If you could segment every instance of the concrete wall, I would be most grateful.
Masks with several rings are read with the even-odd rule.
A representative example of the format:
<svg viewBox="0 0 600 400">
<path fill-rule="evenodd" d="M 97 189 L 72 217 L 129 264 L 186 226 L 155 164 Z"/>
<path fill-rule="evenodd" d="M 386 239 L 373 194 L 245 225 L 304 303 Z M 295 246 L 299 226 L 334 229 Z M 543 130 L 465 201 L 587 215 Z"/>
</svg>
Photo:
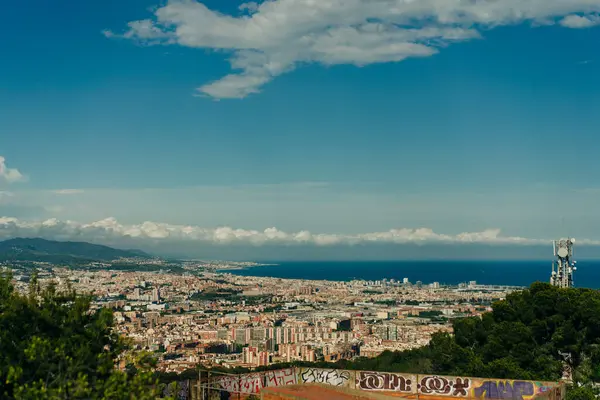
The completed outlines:
<svg viewBox="0 0 600 400">
<path fill-rule="evenodd" d="M 544 382 L 517 380 L 506 380 L 409 374 L 382 372 L 360 371 L 314 368 L 291 368 L 281 370 L 239 375 L 225 375 L 212 378 L 210 386 L 233 393 L 257 394 L 265 387 L 274 387 L 299 384 L 323 384 L 336 387 L 352 389 L 410 398 L 427 398 L 444 400 L 451 398 L 504 400 L 530 400 L 534 399 L 565 400 L 565 385 L 557 382 Z"/>
</svg>

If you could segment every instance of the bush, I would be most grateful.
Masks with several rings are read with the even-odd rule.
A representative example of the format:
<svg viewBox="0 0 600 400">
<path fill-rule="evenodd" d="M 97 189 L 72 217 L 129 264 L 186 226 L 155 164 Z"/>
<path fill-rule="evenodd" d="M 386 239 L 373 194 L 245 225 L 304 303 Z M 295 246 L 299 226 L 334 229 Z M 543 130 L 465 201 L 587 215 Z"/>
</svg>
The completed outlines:
<svg viewBox="0 0 600 400">
<path fill-rule="evenodd" d="M 132 399 L 153 400 L 158 397 L 158 387 L 150 369 L 155 361 L 146 354 L 131 354 L 125 358 L 124 353 L 128 348 L 127 344 L 113 329 L 113 315 L 109 309 L 90 310 L 91 297 L 78 295 L 72 290 L 59 291 L 53 283 L 41 289 L 36 276 L 31 277 L 29 295 L 22 295 L 14 291 L 10 275 L 0 272 L 0 398 L 29 399 L 113 399 L 118 400 Z M 127 363 L 126 372 L 116 369 L 115 364 L 119 361 Z"/>
</svg>

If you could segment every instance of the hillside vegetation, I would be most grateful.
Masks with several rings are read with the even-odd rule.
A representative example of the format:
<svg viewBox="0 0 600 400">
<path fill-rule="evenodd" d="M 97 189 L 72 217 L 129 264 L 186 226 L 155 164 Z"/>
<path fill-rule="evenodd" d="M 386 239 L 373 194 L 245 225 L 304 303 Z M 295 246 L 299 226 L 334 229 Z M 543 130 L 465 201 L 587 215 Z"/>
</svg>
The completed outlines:
<svg viewBox="0 0 600 400">
<path fill-rule="evenodd" d="M 0 273 L 0 399 L 46 399 L 57 400 L 61 399 L 152 400 L 159 398 L 156 382 L 151 371 L 152 359 L 142 354 L 128 360 L 128 372 L 117 371 L 115 364 L 127 348 L 126 342 L 113 331 L 113 313 L 106 308 L 90 313 L 90 298 L 77 295 L 72 292 L 58 292 L 53 285 L 41 290 L 34 276 L 32 280 L 29 295 L 21 295 L 15 292 L 9 277 Z"/>
<path fill-rule="evenodd" d="M 138 250 L 122 250 L 113 248 L 106 246 L 93 244 L 85 242 L 56 241 L 37 238 L 16 238 L 0 242 L 0 259 L 10 261 L 40 261 L 54 263 L 85 262 L 94 261 L 109 261 L 121 258 L 130 258 L 134 257 L 143 258 L 151 258 L 148 254 Z"/>
</svg>

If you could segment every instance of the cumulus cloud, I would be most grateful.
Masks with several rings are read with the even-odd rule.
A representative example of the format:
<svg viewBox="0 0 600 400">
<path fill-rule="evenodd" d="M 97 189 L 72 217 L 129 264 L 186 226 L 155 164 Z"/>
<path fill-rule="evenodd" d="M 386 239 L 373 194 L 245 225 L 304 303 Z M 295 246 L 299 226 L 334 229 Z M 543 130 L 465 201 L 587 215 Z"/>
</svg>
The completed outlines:
<svg viewBox="0 0 600 400">
<path fill-rule="evenodd" d="M 388 231 L 357 234 L 336 234 L 314 233 L 306 231 L 286 232 L 273 227 L 262 230 L 237 229 L 229 227 L 205 228 L 197 226 L 175 225 L 165 223 L 147 222 L 131 225 L 121 224 L 114 217 L 89 223 L 80 223 L 67 220 L 50 219 L 43 221 L 24 221 L 16 218 L 0 217 L 0 238 L 5 239 L 15 237 L 39 237 L 58 240 L 82 240 L 96 242 L 114 242 L 120 239 L 128 239 L 195 242 L 204 244 L 221 245 L 239 244 L 246 245 L 311 245 L 320 246 L 378 244 L 430 244 L 435 243 L 460 244 L 473 243 L 482 244 L 525 245 L 548 244 L 550 240 L 531 239 L 519 237 L 503 236 L 499 229 L 491 229 L 480 232 L 467 232 L 452 235 L 437 233 L 428 228 L 408 229 L 393 229 Z M 579 240 L 578 243 L 592 245 L 600 245 L 600 241 Z"/>
<path fill-rule="evenodd" d="M 5 181 L 3 182 L 12 183 L 26 180 L 26 178 L 18 169 L 14 168 L 8 168 L 6 163 L 6 159 L 2 156 L 0 156 L 0 182 Z"/>
<path fill-rule="evenodd" d="M 564 18 L 560 21 L 560 24 L 565 27 L 577 29 L 589 28 L 595 26 L 600 25 L 600 16 L 596 14 L 591 15 L 586 15 L 582 16 L 578 15 L 569 15 Z"/>
<path fill-rule="evenodd" d="M 201 86 L 198 90 L 201 94 L 217 98 L 241 98 L 260 91 L 261 87 L 278 75 L 292 70 L 302 63 L 319 63 L 327 65 L 350 64 L 361 66 L 375 63 L 398 62 L 407 58 L 432 56 L 448 44 L 479 38 L 481 31 L 501 26 L 529 22 L 536 26 L 552 24 L 562 17 L 561 26 L 577 28 L 594 25 L 597 21 L 596 13 L 600 11 L 600 0 L 394 0 L 275 0 L 243 3 L 239 8 L 241 15 L 234 16 L 220 13 L 195 0 L 169 0 L 166 5 L 157 8 L 151 18 L 129 23 L 124 33 L 104 32 L 109 37 L 120 37 L 147 43 L 177 44 L 188 47 L 231 51 L 230 65 L 234 72 L 214 82 Z"/>
</svg>

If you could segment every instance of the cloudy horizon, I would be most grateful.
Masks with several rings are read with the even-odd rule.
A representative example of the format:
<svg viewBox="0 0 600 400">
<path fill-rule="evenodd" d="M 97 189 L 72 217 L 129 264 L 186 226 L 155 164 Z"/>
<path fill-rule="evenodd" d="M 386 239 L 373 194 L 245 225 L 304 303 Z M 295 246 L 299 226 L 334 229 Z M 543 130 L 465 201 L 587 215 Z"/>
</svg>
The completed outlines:
<svg viewBox="0 0 600 400">
<path fill-rule="evenodd" d="M 146 221 L 140 224 L 125 225 L 112 218 L 85 224 L 69 220 L 63 221 L 54 218 L 43 221 L 25 221 L 14 218 L 0 217 L 0 241 L 15 238 L 39 238 L 62 241 L 80 241 L 122 248 L 134 248 L 147 251 L 154 255 L 189 258 L 216 258 L 234 260 L 364 260 L 439 259 L 549 259 L 552 240 L 504 236 L 498 228 L 477 232 L 464 232 L 453 235 L 437 233 L 428 228 L 406 229 L 393 229 L 388 231 L 350 234 L 312 233 L 308 231 L 285 232 L 273 227 L 262 230 L 252 230 L 227 227 L 206 228 L 187 225 L 176 225 Z M 600 240 L 576 239 L 577 249 L 583 249 L 583 258 L 592 258 L 600 256 Z"/>
<path fill-rule="evenodd" d="M 600 99 L 600 0 L 376 0 L 274 0 L 236 3 L 211 0 L 152 0 L 77 4 L 77 18 L 44 2 L 11 2 L 7 11 L 14 23 L 5 25 L 0 50 L 6 56 L 0 66 L 0 238 L 22 235 L 86 240 L 177 253 L 242 258 L 493 258 L 546 257 L 551 240 L 575 236 L 582 251 L 600 255 L 599 119 Z"/>
</svg>

